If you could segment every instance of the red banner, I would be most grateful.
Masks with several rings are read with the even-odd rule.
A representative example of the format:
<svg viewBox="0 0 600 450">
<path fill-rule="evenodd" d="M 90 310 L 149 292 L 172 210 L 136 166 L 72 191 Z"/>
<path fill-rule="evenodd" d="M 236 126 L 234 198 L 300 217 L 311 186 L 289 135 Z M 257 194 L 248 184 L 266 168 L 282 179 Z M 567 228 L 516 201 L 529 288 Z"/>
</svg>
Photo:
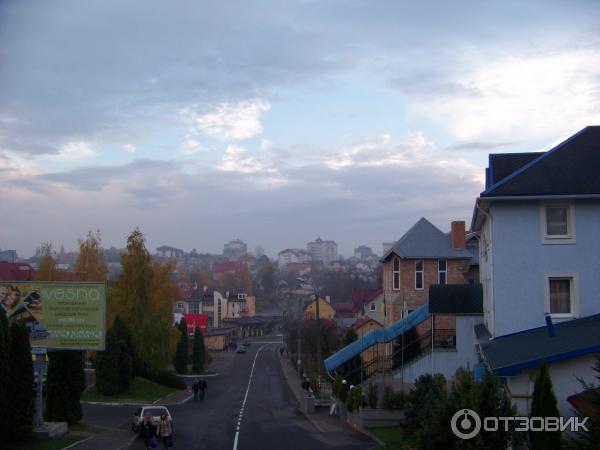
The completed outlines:
<svg viewBox="0 0 600 450">
<path fill-rule="evenodd" d="M 194 333 L 196 326 L 200 328 L 201 332 L 205 332 L 208 331 L 208 314 L 197 314 L 185 313 L 183 315 L 186 321 L 188 333 Z"/>
</svg>

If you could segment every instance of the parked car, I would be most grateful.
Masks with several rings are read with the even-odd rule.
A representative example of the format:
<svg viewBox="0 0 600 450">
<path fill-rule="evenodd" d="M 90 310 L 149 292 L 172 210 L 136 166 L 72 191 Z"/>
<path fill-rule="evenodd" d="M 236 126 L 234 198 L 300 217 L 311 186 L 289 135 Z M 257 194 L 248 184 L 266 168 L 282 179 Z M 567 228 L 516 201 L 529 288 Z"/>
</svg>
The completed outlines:
<svg viewBox="0 0 600 450">
<path fill-rule="evenodd" d="M 246 353 L 246 349 L 244 345 L 238 345 L 236 351 L 236 353 Z"/>
<path fill-rule="evenodd" d="M 172 417 L 168 409 L 164 406 L 149 405 L 138 408 L 134 415 L 133 419 L 132 428 L 131 426 L 133 432 L 138 433 L 140 429 L 140 425 L 143 421 L 144 416 L 149 412 L 152 416 L 152 420 L 155 425 L 158 424 L 161 414 L 167 414 L 167 416 L 171 421 L 172 429 L 173 427 L 173 422 Z"/>
<path fill-rule="evenodd" d="M 243 345 L 246 346 L 250 346 L 250 344 L 251 344 L 249 339 L 244 339 L 243 341 Z"/>
</svg>

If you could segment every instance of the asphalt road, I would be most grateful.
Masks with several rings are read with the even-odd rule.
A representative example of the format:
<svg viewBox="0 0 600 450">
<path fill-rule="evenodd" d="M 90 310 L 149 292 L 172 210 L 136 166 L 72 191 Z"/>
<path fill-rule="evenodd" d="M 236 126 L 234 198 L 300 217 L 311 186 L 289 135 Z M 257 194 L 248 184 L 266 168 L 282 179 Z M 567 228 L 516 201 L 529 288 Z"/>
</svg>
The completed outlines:
<svg viewBox="0 0 600 450">
<path fill-rule="evenodd" d="M 279 345 L 266 343 L 276 339 L 272 337 L 264 337 L 261 342 L 255 339 L 246 354 L 235 354 L 230 362 L 217 377 L 206 378 L 208 385 L 205 401 L 191 401 L 170 407 L 175 429 L 174 448 L 186 449 L 237 450 L 282 450 L 318 450 L 347 448 L 360 449 L 372 448 L 373 444 L 367 439 L 344 442 L 321 433 L 297 410 L 295 399 L 283 376 L 278 353 Z M 85 405 L 84 410 L 85 420 L 90 423 L 111 427 L 128 428 L 135 407 L 116 407 Z M 138 439 L 130 448 L 137 450 L 146 448 Z M 253 379 L 249 385 L 250 373 Z"/>
</svg>

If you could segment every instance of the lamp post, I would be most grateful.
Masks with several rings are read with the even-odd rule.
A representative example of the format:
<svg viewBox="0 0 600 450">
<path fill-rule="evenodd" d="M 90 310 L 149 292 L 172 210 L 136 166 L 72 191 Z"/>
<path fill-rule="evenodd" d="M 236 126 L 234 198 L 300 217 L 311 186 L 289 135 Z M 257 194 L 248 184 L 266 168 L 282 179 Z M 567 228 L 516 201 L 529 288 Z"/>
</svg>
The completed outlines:
<svg viewBox="0 0 600 450">
<path fill-rule="evenodd" d="M 301 300 L 302 300 L 299 296 L 298 301 L 298 352 L 297 363 L 298 371 L 298 375 L 300 378 L 302 374 L 301 363 L 301 339 L 302 323 Z"/>
<path fill-rule="evenodd" d="M 313 284 L 309 284 L 311 286 L 315 295 L 316 305 L 316 322 L 317 334 L 316 338 L 317 350 L 317 367 L 318 383 L 320 383 L 321 377 L 322 351 L 321 352 L 320 318 L 319 297 L 319 293 L 317 289 Z M 307 284 L 303 278 L 296 278 L 299 282 Z"/>
</svg>

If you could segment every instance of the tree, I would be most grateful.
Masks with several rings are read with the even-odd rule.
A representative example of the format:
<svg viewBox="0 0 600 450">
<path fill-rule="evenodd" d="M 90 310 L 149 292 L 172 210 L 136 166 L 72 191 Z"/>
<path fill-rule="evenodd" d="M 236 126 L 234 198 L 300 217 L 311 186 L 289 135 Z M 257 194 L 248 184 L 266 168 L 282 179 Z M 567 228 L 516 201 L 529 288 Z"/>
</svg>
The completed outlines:
<svg viewBox="0 0 600 450">
<path fill-rule="evenodd" d="M 46 242 L 41 244 L 40 251 L 41 259 L 39 267 L 34 276 L 36 281 L 60 281 L 63 276 L 63 271 L 57 268 L 56 261 L 54 254 L 53 248 L 51 243 Z"/>
<path fill-rule="evenodd" d="M 536 376 L 532 398 L 531 417 L 559 417 L 559 414 L 556 397 L 553 391 L 552 383 L 547 365 L 544 362 L 540 367 Z M 539 431 L 531 433 L 532 450 L 557 450 L 561 448 L 562 444 L 561 431 Z"/>
<path fill-rule="evenodd" d="M 119 346 L 119 360 L 118 367 L 119 383 L 120 389 L 125 390 L 130 387 L 134 379 L 135 374 L 134 370 L 136 357 L 133 346 L 133 341 L 130 329 L 118 314 L 112 324 L 112 329 Z"/>
<path fill-rule="evenodd" d="M 511 402 L 505 390 L 499 386 L 497 378 L 490 371 L 486 371 L 484 378 L 479 387 L 479 406 L 477 411 L 481 417 L 511 417 L 515 415 L 516 411 Z M 511 430 L 506 431 L 502 426 L 496 431 L 491 432 L 483 431 L 480 433 L 482 440 L 482 448 L 493 450 L 503 450 L 508 448 L 510 441 L 514 439 Z"/>
<path fill-rule="evenodd" d="M 9 388 L 8 390 L 10 376 L 9 369 L 10 365 L 8 364 L 9 358 L 9 326 L 4 309 L 5 308 L 0 307 L 0 361 L 3 361 L 0 365 L 0 386 L 5 387 L 0 389 L 0 423 L 5 424 L 9 423 Z M 4 425 L 0 429 L 0 441 L 4 440 L 8 431 Z"/>
<path fill-rule="evenodd" d="M 79 253 L 74 266 L 74 271 L 78 279 L 82 281 L 104 281 L 107 279 L 108 269 L 105 259 L 103 250 L 101 247 L 101 235 L 99 229 L 95 234 L 89 231 L 85 240 L 79 240 Z"/>
<path fill-rule="evenodd" d="M 121 345 L 114 332 L 112 327 L 107 331 L 106 338 L 106 343 L 105 350 L 96 354 L 96 390 L 105 395 L 113 395 L 122 392 L 123 388 L 119 371 L 120 353 Z"/>
<path fill-rule="evenodd" d="M 588 419 L 586 425 L 589 431 L 581 430 L 576 437 L 575 435 L 573 448 L 584 450 L 590 450 L 597 449 L 600 438 L 600 388 L 596 385 L 586 383 L 583 379 L 579 379 L 584 391 L 582 394 L 589 402 L 590 407 L 589 411 L 585 411 L 585 415 Z M 593 369 L 596 377 L 600 382 L 600 356 L 597 356 Z"/>
<path fill-rule="evenodd" d="M 349 328 L 345 335 L 341 345 L 344 347 L 348 345 L 357 340 L 358 340 L 358 335 L 356 332 L 353 328 Z"/>
<path fill-rule="evenodd" d="M 28 330 L 22 322 L 15 321 L 9 327 L 9 338 L 10 344 L 8 352 L 8 363 L 10 367 L 9 378 L 7 386 L 10 418 L 7 432 L 9 440 L 16 440 L 27 436 L 31 433 L 34 413 L 33 368 Z M 3 427 L 7 424 L 3 423 Z"/>
<path fill-rule="evenodd" d="M 127 239 L 127 251 L 120 256 L 123 269 L 112 292 L 109 307 L 110 317 L 114 318 L 118 313 L 130 327 L 136 359 L 139 363 L 135 370 L 137 374 L 146 376 L 162 370 L 168 363 L 178 335 L 172 328 L 173 306 L 179 295 L 177 287 L 170 278 L 174 268 L 173 261 L 163 264 L 157 261 L 152 262 L 145 245 L 145 238 L 139 229 L 135 229 Z"/>
<path fill-rule="evenodd" d="M 85 388 L 84 358 L 82 352 L 76 351 L 58 351 L 49 353 L 49 363 L 47 376 L 46 397 L 44 416 L 45 420 L 52 421 L 65 421 L 71 424 L 81 421 L 82 415 L 80 400 L 81 395 Z"/>
<path fill-rule="evenodd" d="M 175 356 L 173 362 L 174 367 L 177 372 L 182 374 L 187 372 L 188 359 L 189 355 L 189 347 L 187 329 L 187 324 L 184 317 L 179 322 L 178 328 L 180 332 L 180 339 L 177 345 Z"/>
<path fill-rule="evenodd" d="M 265 294 L 269 296 L 273 294 L 276 285 L 275 268 L 271 262 L 268 258 L 267 260 L 260 265 L 256 276 L 257 280 Z"/>
<path fill-rule="evenodd" d="M 203 336 L 201 331 L 199 327 L 196 327 L 194 334 L 193 346 L 192 355 L 192 371 L 195 373 L 200 373 L 204 370 L 205 356 L 205 348 Z"/>
</svg>

